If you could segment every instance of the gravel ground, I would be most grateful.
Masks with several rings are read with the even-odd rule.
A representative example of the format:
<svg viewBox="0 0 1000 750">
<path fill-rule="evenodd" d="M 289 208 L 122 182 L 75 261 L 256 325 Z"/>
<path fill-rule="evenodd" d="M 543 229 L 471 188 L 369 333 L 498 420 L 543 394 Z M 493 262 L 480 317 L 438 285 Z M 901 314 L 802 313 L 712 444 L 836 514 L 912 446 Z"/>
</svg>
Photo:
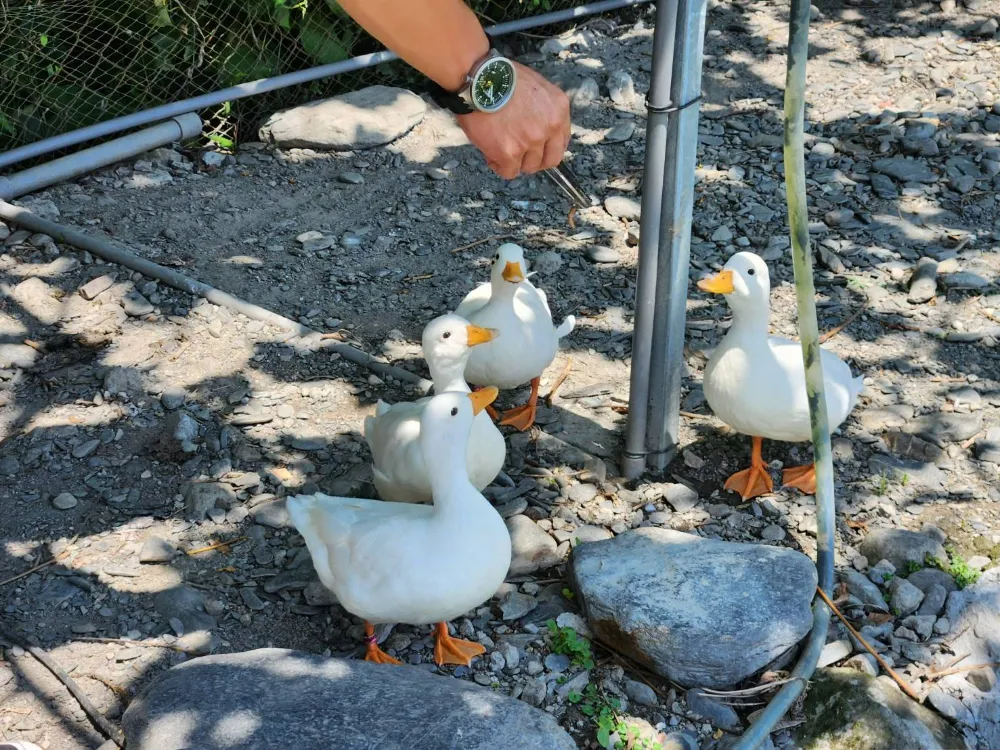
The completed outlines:
<svg viewBox="0 0 1000 750">
<path fill-rule="evenodd" d="M 664 477 L 629 485 L 615 479 L 627 398 L 642 158 L 653 15 L 645 11 L 593 20 L 554 40 L 518 37 L 515 52 L 572 91 L 574 106 L 573 170 L 603 204 L 567 220 L 568 203 L 541 177 L 504 182 L 491 175 L 449 119 L 433 109 L 413 131 L 384 149 L 330 153 L 246 143 L 235 156 L 167 150 L 22 200 L 39 213 L 119 240 L 148 258 L 341 338 L 397 366 L 425 375 L 418 345 L 422 324 L 453 307 L 487 272 L 488 258 L 504 236 L 522 243 L 558 320 L 575 314 L 577 327 L 543 380 L 543 392 L 567 368 L 569 376 L 531 434 L 510 434 L 506 482 L 488 490 L 526 550 L 505 591 L 455 626 L 488 646 L 489 656 L 453 674 L 513 695 L 553 713 L 583 747 L 595 747 L 594 723 L 565 697 L 587 681 L 547 635 L 548 620 L 587 632 L 561 574 L 571 545 L 649 525 L 815 553 L 814 500 L 783 492 L 746 504 L 722 489 L 724 478 L 747 462 L 750 444 L 710 415 L 699 384 L 707 354 L 729 325 L 724 304 L 691 292 L 680 452 Z M 0 225 L 0 434 L 1 580 L 56 555 L 56 563 L 0 587 L 4 623 L 49 651 L 112 720 L 152 675 L 194 653 L 269 646 L 345 655 L 357 647 L 361 624 L 325 599 L 299 538 L 274 502 L 292 490 L 369 495 L 369 452 L 358 430 L 376 400 L 414 397 L 413 387 L 374 375 L 315 345 L 52 242 Z M 836 437 L 838 566 L 864 573 L 881 561 L 862 555 L 864 537 L 885 528 L 934 533 L 974 569 L 1000 561 L 1000 186 L 999 1 L 946 1 L 877 8 L 858 3 L 818 2 L 812 32 L 807 119 L 808 188 L 821 331 L 851 322 L 825 344 L 866 377 L 861 403 Z M 709 13 L 691 273 L 696 280 L 741 248 L 761 253 L 772 269 L 772 331 L 795 336 L 795 303 L 784 211 L 781 127 L 787 8 L 778 2 L 712 2 Z M 96 748 L 103 742 L 71 696 L 15 646 L 0 660 L 0 739 L 28 739 L 46 748 Z M 595 645 L 590 681 L 620 700 L 621 713 L 647 732 L 683 733 L 706 749 L 725 740 L 725 720 L 694 712 L 678 688 L 642 672 Z M 914 684 L 950 658 L 943 633 L 903 627 L 900 615 L 886 636 L 886 656 Z M 431 670 L 429 630 L 399 626 L 383 645 L 405 661 Z M 772 465 L 808 460 L 808 446 L 764 445 Z M 919 261 L 925 282 L 909 284 Z M 796 746 L 784 729 L 774 742 Z M 194 551 L 233 538 L 232 546 Z M 832 626 L 831 644 L 847 638 Z"/>
</svg>

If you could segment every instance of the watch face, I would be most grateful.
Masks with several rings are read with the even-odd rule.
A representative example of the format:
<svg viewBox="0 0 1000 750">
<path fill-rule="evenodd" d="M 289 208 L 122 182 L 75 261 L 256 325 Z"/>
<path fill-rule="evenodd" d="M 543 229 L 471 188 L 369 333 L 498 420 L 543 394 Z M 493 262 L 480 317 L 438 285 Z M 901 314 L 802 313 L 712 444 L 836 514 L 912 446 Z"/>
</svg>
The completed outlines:
<svg viewBox="0 0 1000 750">
<path fill-rule="evenodd" d="M 471 87 L 471 95 L 477 108 L 484 111 L 494 111 L 506 104 L 513 92 L 516 76 L 515 70 L 511 62 L 504 58 L 495 58 L 484 64 L 476 74 Z"/>
</svg>

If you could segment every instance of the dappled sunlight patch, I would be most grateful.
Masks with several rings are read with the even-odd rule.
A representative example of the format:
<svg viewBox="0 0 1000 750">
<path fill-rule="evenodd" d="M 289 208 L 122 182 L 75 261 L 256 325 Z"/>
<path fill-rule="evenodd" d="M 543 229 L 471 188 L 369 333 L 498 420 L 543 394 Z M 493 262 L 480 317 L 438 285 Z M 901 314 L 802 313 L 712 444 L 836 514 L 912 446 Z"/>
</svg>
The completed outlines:
<svg viewBox="0 0 1000 750">
<path fill-rule="evenodd" d="M 240 709 L 233 712 L 221 718 L 218 723 L 213 729 L 211 735 L 220 748 L 235 748 L 242 747 L 244 743 L 251 739 L 254 733 L 259 729 L 263 722 L 262 717 L 256 712 L 246 709 Z"/>
<path fill-rule="evenodd" d="M 51 431 L 51 437 L 69 437 L 77 433 L 77 428 L 91 428 L 111 424 L 131 416 L 131 412 L 127 405 L 115 402 L 106 402 L 99 404 L 91 402 L 84 404 L 53 404 L 34 413 L 24 426 L 24 431 L 29 434 L 38 431 Z"/>
</svg>

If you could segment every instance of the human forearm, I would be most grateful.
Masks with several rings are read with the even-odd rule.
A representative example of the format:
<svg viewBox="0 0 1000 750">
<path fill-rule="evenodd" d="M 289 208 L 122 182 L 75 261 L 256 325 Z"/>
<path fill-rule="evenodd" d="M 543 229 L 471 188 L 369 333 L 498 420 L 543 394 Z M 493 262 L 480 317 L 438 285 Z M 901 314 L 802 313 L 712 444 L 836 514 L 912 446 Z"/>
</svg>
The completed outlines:
<svg viewBox="0 0 1000 750">
<path fill-rule="evenodd" d="M 456 91 L 463 85 L 465 77 L 477 61 L 489 52 L 489 42 L 475 14 L 460 0 L 340 0 L 341 7 L 372 35 L 412 66 L 447 90 Z"/>
</svg>

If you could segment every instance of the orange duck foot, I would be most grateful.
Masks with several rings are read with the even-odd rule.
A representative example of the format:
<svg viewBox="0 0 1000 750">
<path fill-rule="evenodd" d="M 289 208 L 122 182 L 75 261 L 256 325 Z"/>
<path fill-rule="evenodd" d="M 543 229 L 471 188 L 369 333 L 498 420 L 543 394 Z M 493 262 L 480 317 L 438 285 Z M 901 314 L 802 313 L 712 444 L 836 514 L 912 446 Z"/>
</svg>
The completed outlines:
<svg viewBox="0 0 1000 750">
<path fill-rule="evenodd" d="M 527 404 L 509 410 L 504 412 L 500 424 L 514 427 L 520 431 L 524 431 L 530 428 L 534 423 L 537 413 L 537 407 L 533 404 Z"/>
<path fill-rule="evenodd" d="M 730 476 L 725 484 L 725 489 L 739 493 L 744 500 L 773 492 L 773 484 L 761 454 L 762 438 L 754 436 L 752 447 L 751 466 L 747 469 L 736 473 Z"/>
<path fill-rule="evenodd" d="M 377 637 L 374 630 L 374 626 L 371 623 L 365 622 L 365 630 L 364 641 L 366 644 L 366 650 L 365 661 L 382 664 L 402 665 L 402 662 L 390 656 L 380 649 L 377 643 Z"/>
<path fill-rule="evenodd" d="M 790 467 L 785 470 L 783 474 L 783 487 L 797 489 L 806 494 L 813 495 L 816 491 L 816 477 L 814 464 L 804 466 Z"/>
<path fill-rule="evenodd" d="M 766 467 L 762 465 L 753 465 L 749 468 L 736 473 L 729 477 L 724 488 L 739 493 L 744 501 L 761 495 L 772 493 L 773 489 L 773 484 Z"/>
<path fill-rule="evenodd" d="M 485 653 L 486 649 L 481 644 L 450 637 L 446 623 L 437 624 L 434 652 L 435 663 L 440 666 L 446 664 L 470 666 L 472 659 Z"/>
</svg>

